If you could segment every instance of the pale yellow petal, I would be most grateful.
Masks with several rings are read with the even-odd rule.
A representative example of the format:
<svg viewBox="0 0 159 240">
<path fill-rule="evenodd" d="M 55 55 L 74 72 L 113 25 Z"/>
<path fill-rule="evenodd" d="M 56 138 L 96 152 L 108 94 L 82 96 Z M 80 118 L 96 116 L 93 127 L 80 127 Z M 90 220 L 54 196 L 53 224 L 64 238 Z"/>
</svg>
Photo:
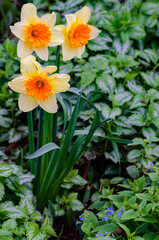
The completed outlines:
<svg viewBox="0 0 159 240">
<path fill-rule="evenodd" d="M 12 80 L 13 81 L 8 82 L 8 86 L 14 91 L 20 93 L 25 93 L 25 88 L 26 90 L 25 84 L 28 78 L 25 76 L 21 75 L 17 77 Z"/>
<path fill-rule="evenodd" d="M 26 24 L 22 22 L 19 22 L 13 26 L 10 26 L 11 32 L 18 38 L 24 41 L 26 40 L 25 37 L 25 33 L 27 25 L 28 24 Z"/>
<path fill-rule="evenodd" d="M 35 5 L 31 4 L 32 3 L 26 3 L 28 4 L 24 4 L 21 11 L 21 21 L 28 21 L 26 22 L 30 21 L 29 22 L 38 18 L 37 15 L 37 11 Z"/>
<path fill-rule="evenodd" d="M 76 18 L 74 14 L 69 14 L 65 15 L 65 16 L 67 20 L 67 32 L 74 21 L 75 22 L 76 22 Z"/>
<path fill-rule="evenodd" d="M 53 66 L 46 66 L 45 68 L 41 67 L 38 71 L 38 73 L 50 73 L 51 74 L 57 70 L 57 67 L 52 65 Z"/>
<path fill-rule="evenodd" d="M 35 57 L 31 55 L 32 56 L 25 57 L 27 58 L 22 58 L 21 61 L 21 73 L 26 76 L 31 76 L 37 74 L 38 69 L 41 68 L 40 64 L 37 62 Z"/>
<path fill-rule="evenodd" d="M 75 57 L 77 52 L 77 48 L 73 48 L 69 43 L 69 42 L 62 44 L 62 51 L 63 57 L 63 61 L 66 61 L 71 59 Z"/>
<path fill-rule="evenodd" d="M 70 81 L 70 76 L 66 74 L 54 74 L 52 77 L 52 82 L 53 92 L 56 93 L 64 92 L 68 90 L 70 86 L 68 83 L 69 79 Z"/>
<path fill-rule="evenodd" d="M 48 27 L 49 25 L 50 29 L 53 29 L 54 26 L 56 21 L 56 15 L 54 12 L 51 14 L 46 14 L 41 17 L 42 22 L 44 22 Z"/>
<path fill-rule="evenodd" d="M 77 22 L 86 24 L 89 20 L 91 16 L 91 9 L 89 7 L 85 6 L 84 7 L 75 13 L 75 14 L 77 21 Z"/>
<path fill-rule="evenodd" d="M 61 32 L 62 33 L 66 32 L 67 28 L 66 26 L 62 25 L 58 25 L 54 27 L 54 30 L 57 30 Z"/>
<path fill-rule="evenodd" d="M 53 47 L 59 45 L 60 45 L 64 42 L 64 38 L 63 34 L 59 31 L 55 29 L 53 30 L 52 31 L 52 36 L 51 34 L 50 44 L 49 42 L 48 46 Z"/>
<path fill-rule="evenodd" d="M 76 56 L 79 58 L 81 58 L 81 55 L 84 53 L 85 49 L 85 44 L 83 47 L 79 47 L 77 50 Z"/>
<path fill-rule="evenodd" d="M 52 94 L 47 97 L 49 98 L 42 101 L 38 100 L 38 103 L 42 109 L 44 109 L 46 112 L 53 113 L 57 112 L 57 108 L 58 108 L 56 100 L 56 98 L 55 94 Z"/>
<path fill-rule="evenodd" d="M 93 39 L 94 39 L 98 36 L 101 31 L 95 27 L 90 25 L 89 26 L 90 30 L 91 28 L 90 36 L 90 40 Z"/>
<path fill-rule="evenodd" d="M 28 56 L 33 52 L 33 48 L 32 47 L 29 43 L 30 42 L 19 40 L 17 46 L 17 53 L 18 57 L 22 58 Z"/>
<path fill-rule="evenodd" d="M 31 96 L 29 96 L 26 94 L 21 93 L 19 97 L 18 103 L 19 105 L 19 109 L 24 112 L 27 112 L 32 110 L 38 106 L 38 101 L 34 98 Z"/>
<path fill-rule="evenodd" d="M 34 49 L 36 53 L 39 57 L 40 58 L 45 61 L 49 60 L 48 59 L 48 47 L 46 46 L 42 46 L 44 47 L 34 48 Z"/>
</svg>

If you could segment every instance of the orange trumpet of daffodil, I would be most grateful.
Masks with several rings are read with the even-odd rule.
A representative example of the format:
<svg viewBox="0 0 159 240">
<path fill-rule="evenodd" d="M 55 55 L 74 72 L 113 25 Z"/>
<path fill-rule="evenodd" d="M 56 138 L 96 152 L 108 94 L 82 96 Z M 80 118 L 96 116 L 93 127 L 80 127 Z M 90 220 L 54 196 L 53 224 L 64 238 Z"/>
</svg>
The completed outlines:
<svg viewBox="0 0 159 240">
<path fill-rule="evenodd" d="M 54 113 L 57 112 L 57 105 L 55 93 L 64 92 L 68 90 L 70 86 L 67 82 L 70 80 L 70 76 L 66 74 L 51 74 L 57 70 L 57 66 L 50 66 L 42 67 L 36 60 L 34 56 L 29 56 L 21 59 L 21 71 L 22 75 L 18 76 L 8 83 L 9 87 L 14 91 L 20 93 L 18 104 L 21 111 L 27 112 L 32 110 L 38 106 L 38 105 L 46 111 L 50 113 Z"/>
<path fill-rule="evenodd" d="M 64 41 L 64 38 L 62 34 L 57 30 L 54 27 L 56 20 L 56 15 L 54 12 L 51 14 L 47 14 L 43 15 L 40 19 L 37 15 L 37 11 L 36 8 L 33 4 L 29 3 L 28 4 L 24 4 L 21 11 L 21 21 L 16 23 L 15 25 L 10 27 L 12 32 L 16 37 L 20 39 L 18 43 L 17 49 L 17 53 L 20 58 L 28 56 L 34 51 L 35 51 L 38 56 L 43 60 L 47 61 L 48 59 L 48 46 L 51 47 L 59 45 Z"/>
<path fill-rule="evenodd" d="M 76 56 L 76 57 L 81 58 L 81 56 L 84 52 L 85 50 L 85 46 L 88 42 L 88 41 L 93 39 L 96 38 L 101 31 L 95 27 L 87 24 L 89 20 L 91 15 L 91 11 L 89 7 L 85 6 L 74 14 L 69 14 L 65 15 L 67 20 L 67 26 L 61 25 L 56 26 L 55 29 L 60 30 L 63 35 L 65 40 L 62 44 L 62 48 L 63 58 L 64 61 L 69 60 Z"/>
</svg>

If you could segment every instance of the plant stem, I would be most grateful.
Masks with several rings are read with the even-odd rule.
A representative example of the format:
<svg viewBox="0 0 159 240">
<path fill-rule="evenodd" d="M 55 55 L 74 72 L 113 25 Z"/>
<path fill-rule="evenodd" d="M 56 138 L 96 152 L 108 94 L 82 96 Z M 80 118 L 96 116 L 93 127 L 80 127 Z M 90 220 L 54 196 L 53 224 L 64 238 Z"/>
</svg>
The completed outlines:
<svg viewBox="0 0 159 240">
<path fill-rule="evenodd" d="M 40 184 L 40 180 L 41 164 L 41 157 L 40 157 L 36 159 L 36 167 L 35 178 L 35 182 L 34 187 L 35 185 L 35 191 L 37 197 L 39 193 Z M 39 149 L 42 145 L 43 128 L 43 110 L 44 109 L 40 108 L 39 124 L 38 125 L 38 134 L 37 145 L 37 149 Z"/>
<path fill-rule="evenodd" d="M 56 143 L 57 129 L 57 113 L 54 113 L 52 123 L 52 142 Z M 55 72 L 59 73 L 60 67 L 60 46 L 57 47 L 56 58 L 56 64 L 55 64 L 57 67 L 57 71 Z"/>
<path fill-rule="evenodd" d="M 33 131 L 33 124 L 32 111 L 28 112 L 27 113 L 28 125 L 29 141 L 29 153 L 31 154 L 35 152 L 34 138 Z M 31 159 L 30 162 L 31 173 L 35 175 L 35 160 L 33 159 Z"/>
</svg>

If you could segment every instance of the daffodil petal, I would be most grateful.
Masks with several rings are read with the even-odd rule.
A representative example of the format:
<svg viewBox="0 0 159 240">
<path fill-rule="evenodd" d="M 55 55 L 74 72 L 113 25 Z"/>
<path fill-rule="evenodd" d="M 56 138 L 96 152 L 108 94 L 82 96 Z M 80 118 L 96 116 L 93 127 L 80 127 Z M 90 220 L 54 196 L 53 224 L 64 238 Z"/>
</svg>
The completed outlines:
<svg viewBox="0 0 159 240">
<path fill-rule="evenodd" d="M 34 98 L 31 96 L 29 96 L 26 94 L 21 93 L 19 97 L 18 103 L 19 105 L 19 109 L 24 112 L 27 112 L 32 110 L 38 106 L 38 101 Z"/>
<path fill-rule="evenodd" d="M 94 39 L 98 36 L 101 31 L 95 27 L 90 25 L 89 26 L 90 30 L 91 28 L 90 36 L 90 40 Z"/>
<path fill-rule="evenodd" d="M 24 41 L 25 41 L 25 33 L 26 27 L 27 25 L 25 23 L 20 22 L 16 23 L 14 26 L 10 26 L 10 28 L 13 34 L 18 38 Z"/>
<path fill-rule="evenodd" d="M 12 80 L 13 81 L 8 82 L 8 86 L 14 91 L 20 93 L 25 93 L 25 88 L 26 90 L 25 84 L 27 80 L 27 77 L 22 75 L 21 75 L 17 77 Z"/>
<path fill-rule="evenodd" d="M 30 3 L 26 3 L 28 4 L 24 4 L 21 11 L 21 21 L 30 21 L 37 18 L 37 11 L 35 5 L 34 5 Z"/>
<path fill-rule="evenodd" d="M 53 30 L 52 31 L 52 35 L 51 36 L 50 43 L 48 43 L 48 46 L 52 46 L 51 47 L 59 45 L 63 43 L 64 42 L 64 38 L 63 34 L 59 31 L 55 29 Z"/>
<path fill-rule="evenodd" d="M 83 47 L 79 47 L 77 50 L 76 56 L 79 58 L 81 58 L 81 55 L 84 53 L 85 49 L 85 44 Z"/>
<path fill-rule="evenodd" d="M 84 7 L 75 13 L 75 14 L 77 21 L 77 22 L 86 24 L 89 20 L 91 16 L 91 9 L 89 7 L 85 6 Z"/>
<path fill-rule="evenodd" d="M 54 12 L 51 14 L 46 14 L 41 17 L 42 22 L 44 22 L 48 27 L 49 25 L 50 29 L 53 29 L 54 26 L 56 21 L 56 15 Z"/>
<path fill-rule="evenodd" d="M 54 27 L 54 30 L 57 30 L 63 33 L 67 28 L 66 26 L 62 25 L 58 25 Z"/>
<path fill-rule="evenodd" d="M 25 41 L 19 40 L 17 46 L 17 53 L 18 57 L 22 58 L 28 56 L 33 52 L 33 48 L 32 47 L 29 43 Z"/>
<path fill-rule="evenodd" d="M 41 66 L 40 65 L 36 60 L 34 56 L 30 55 L 32 56 L 25 57 L 27 58 L 22 58 L 21 61 L 21 73 L 26 76 L 31 76 L 36 74 L 38 70 Z"/>
<path fill-rule="evenodd" d="M 39 57 L 40 58 L 45 61 L 49 60 L 48 59 L 48 47 L 46 46 L 42 46 L 44 47 L 34 48 L 34 49 L 36 53 Z"/>
<path fill-rule="evenodd" d="M 68 44 L 63 43 L 65 44 L 62 44 L 62 49 L 63 57 L 63 61 L 66 61 L 71 59 L 76 56 L 77 50 L 77 48 L 70 47 L 72 46 L 68 43 Z"/>
<path fill-rule="evenodd" d="M 45 68 L 41 67 L 38 71 L 38 73 L 50 73 L 51 74 L 57 70 L 57 67 L 55 66 L 46 66 Z"/>
<path fill-rule="evenodd" d="M 56 98 L 55 94 L 50 94 L 52 95 L 48 96 L 48 98 L 42 101 L 38 100 L 38 104 L 39 104 L 41 108 L 50 113 L 54 113 L 57 112 L 57 108 L 58 108 L 56 100 Z"/>
<path fill-rule="evenodd" d="M 70 86 L 68 83 L 69 79 L 70 81 L 70 76 L 66 74 L 54 74 L 52 77 L 52 82 L 53 92 L 55 93 L 64 92 L 68 90 Z"/>
<path fill-rule="evenodd" d="M 65 16 L 67 20 L 67 31 L 68 31 L 70 27 L 73 22 L 76 22 L 76 18 L 74 14 L 69 14 L 65 15 Z"/>
</svg>

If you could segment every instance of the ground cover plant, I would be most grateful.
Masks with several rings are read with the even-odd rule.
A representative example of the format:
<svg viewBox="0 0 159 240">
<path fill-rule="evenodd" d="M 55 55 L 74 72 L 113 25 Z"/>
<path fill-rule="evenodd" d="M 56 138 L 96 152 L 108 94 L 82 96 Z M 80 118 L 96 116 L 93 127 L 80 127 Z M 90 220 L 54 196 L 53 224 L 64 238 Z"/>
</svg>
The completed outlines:
<svg viewBox="0 0 159 240">
<path fill-rule="evenodd" d="M 53 114 L 45 112 L 38 106 L 33 112 L 33 119 L 29 111 L 27 124 L 26 114 L 21 111 L 30 110 L 24 103 L 18 106 L 17 101 L 19 94 L 12 92 L 8 85 L 8 81 L 11 88 L 15 88 L 10 81 L 20 74 L 25 75 L 23 67 L 27 63 L 22 59 L 20 68 L 19 59 L 24 54 L 35 49 L 24 45 L 22 37 L 18 44 L 18 57 L 17 53 L 17 40 L 13 34 L 19 37 L 14 25 L 19 19 L 22 3 L 17 2 L 19 11 L 15 10 L 11 3 L 4 1 L 0 10 L 4 17 L 4 12 L 8 5 L 13 12 L 8 11 L 9 23 L 3 20 L 1 26 L 2 34 L 0 48 L 1 67 L 0 72 L 0 105 L 0 140 L 1 144 L 0 151 L 1 160 L 11 164 L 11 160 L 36 175 L 33 181 L 35 195 L 38 200 L 38 208 L 42 213 L 46 206 L 54 219 L 54 227 L 60 239 L 145 239 L 158 239 L 158 189 L 158 172 L 156 165 L 159 155 L 159 91 L 158 60 L 158 30 L 159 2 L 154 0 L 150 1 L 134 0 L 120 1 L 116 0 L 90 1 L 80 0 L 75 2 L 71 0 L 63 1 L 39 1 L 33 0 L 32 2 L 36 7 L 40 17 L 47 13 L 56 12 L 56 25 L 52 37 L 58 30 L 58 40 L 51 45 L 62 44 L 62 47 L 49 47 L 48 55 L 45 47 L 45 54 L 35 46 L 36 60 L 32 57 L 32 62 L 41 73 L 51 65 L 56 65 L 59 76 L 65 76 L 62 91 L 69 90 L 64 93 L 57 93 L 58 111 Z M 65 40 L 63 44 L 61 35 L 66 28 L 59 26 L 67 23 L 69 30 L 69 24 L 78 14 L 72 15 L 86 5 L 92 12 L 88 27 L 84 29 L 87 37 L 89 24 L 101 30 L 98 37 L 93 40 L 83 43 L 85 47 L 78 53 L 71 49 L 68 54 L 67 43 L 70 39 L 77 26 L 73 24 L 68 37 L 64 35 Z M 70 44 L 76 48 L 81 48 L 78 34 L 77 42 L 73 37 Z M 41 103 L 42 108 L 56 111 L 56 104 L 50 108 Z M 71 78 L 69 83 L 72 88 L 68 89 L 69 74 Z M 29 145 L 28 142 L 28 122 L 29 124 Z M 74 164 L 77 170 L 71 170 Z M 12 25 L 12 33 L 8 28 Z M 62 231 L 62 223 L 66 226 Z M 27 20 L 21 16 L 21 21 Z M 71 230 L 66 229 L 68 224 Z M 49 77 L 52 72 L 47 72 Z M 82 59 L 78 58 L 82 53 Z M 78 173 L 87 180 L 81 178 Z M 78 217 L 80 210 L 82 215 Z M 72 231 L 74 235 L 67 233 Z M 65 17 L 68 13 L 67 22 Z M 42 61 L 48 58 L 47 62 Z"/>
<path fill-rule="evenodd" d="M 34 196 L 32 190 L 32 186 L 31 182 L 34 176 L 29 173 L 23 173 L 22 168 L 15 165 L 8 165 L 1 162 L 0 165 L 0 189 L 1 195 L 0 202 L 1 210 L 0 233 L 0 239 L 10 239 L 8 240 L 17 239 L 17 240 L 24 239 L 46 239 L 46 237 L 57 236 L 52 227 L 52 223 L 47 216 L 45 220 L 38 210 L 37 212 L 35 206 L 35 201 Z"/>
</svg>

